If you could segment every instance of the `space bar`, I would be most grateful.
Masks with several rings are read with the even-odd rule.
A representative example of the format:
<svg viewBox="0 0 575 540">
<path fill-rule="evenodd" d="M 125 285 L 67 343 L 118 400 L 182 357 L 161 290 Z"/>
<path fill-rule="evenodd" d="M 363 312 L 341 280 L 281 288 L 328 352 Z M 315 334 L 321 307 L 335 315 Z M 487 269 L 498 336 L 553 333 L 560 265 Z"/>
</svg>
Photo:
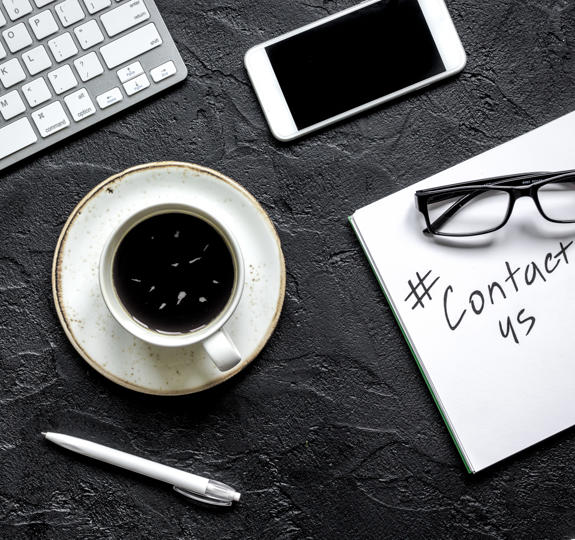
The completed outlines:
<svg viewBox="0 0 575 540">
<path fill-rule="evenodd" d="M 28 119 L 27 118 L 23 118 L 7 126 L 0 129 L 0 160 L 34 143 L 37 141 L 37 137 Z"/>
<path fill-rule="evenodd" d="M 100 50 L 106 64 L 109 69 L 114 68 L 162 44 L 162 40 L 156 28 L 155 24 L 151 23 L 104 46 Z"/>
</svg>

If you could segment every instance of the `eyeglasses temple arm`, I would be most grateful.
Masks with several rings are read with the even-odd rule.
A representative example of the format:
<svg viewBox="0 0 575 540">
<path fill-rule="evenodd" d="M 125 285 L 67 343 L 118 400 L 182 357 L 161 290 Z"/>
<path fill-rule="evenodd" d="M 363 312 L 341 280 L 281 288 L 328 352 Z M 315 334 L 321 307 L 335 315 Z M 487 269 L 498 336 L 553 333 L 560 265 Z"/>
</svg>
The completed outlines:
<svg viewBox="0 0 575 540">
<path fill-rule="evenodd" d="M 526 181 L 531 181 L 531 183 L 541 180 L 545 180 L 557 176 L 559 177 L 570 174 L 575 174 L 575 170 L 571 170 L 560 172 L 535 172 L 514 174 L 475 180 L 448 185 L 434 187 L 416 191 L 416 196 L 422 194 L 431 194 L 451 188 L 478 187 L 485 186 L 485 187 L 509 184 L 522 183 Z"/>
</svg>

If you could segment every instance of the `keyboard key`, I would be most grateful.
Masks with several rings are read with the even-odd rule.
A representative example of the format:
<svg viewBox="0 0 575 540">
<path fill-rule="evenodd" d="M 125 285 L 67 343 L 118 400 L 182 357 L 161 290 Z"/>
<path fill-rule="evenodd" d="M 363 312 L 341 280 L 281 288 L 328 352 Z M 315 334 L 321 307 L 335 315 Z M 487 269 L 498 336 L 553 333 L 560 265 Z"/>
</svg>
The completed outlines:
<svg viewBox="0 0 575 540">
<path fill-rule="evenodd" d="M 140 62 L 134 62 L 126 67 L 121 69 L 117 71 L 117 74 L 121 83 L 124 83 L 133 78 L 143 73 L 143 69 Z"/>
<path fill-rule="evenodd" d="M 14 21 L 32 12 L 32 7 L 28 0 L 3 0 L 2 2 L 11 20 Z"/>
<path fill-rule="evenodd" d="M 128 96 L 133 95 L 149 87 L 150 83 L 146 75 L 143 74 L 138 77 L 127 82 L 123 85 L 126 92 Z"/>
<path fill-rule="evenodd" d="M 48 74 L 48 78 L 56 94 L 59 95 L 77 86 L 78 84 L 77 80 L 70 66 L 69 65 L 65 65 L 53 71 Z"/>
<path fill-rule="evenodd" d="M 64 100 L 74 120 L 78 122 L 96 113 L 96 109 L 86 89 L 82 89 L 65 97 Z"/>
<path fill-rule="evenodd" d="M 151 23 L 102 47 L 100 51 L 108 68 L 112 69 L 140 55 L 161 45 L 162 40 L 156 28 L 155 24 Z"/>
<path fill-rule="evenodd" d="M 29 72 L 32 76 L 37 74 L 52 66 L 52 63 L 44 46 L 39 46 L 25 53 L 22 57 Z"/>
<path fill-rule="evenodd" d="M 26 76 L 22 67 L 18 59 L 14 58 L 0 65 L 0 80 L 5 88 L 9 88 L 14 85 L 25 80 Z"/>
<path fill-rule="evenodd" d="M 42 138 L 45 138 L 66 128 L 70 125 L 69 119 L 64 110 L 60 102 L 56 101 L 47 106 L 40 109 L 32 113 L 32 118 Z"/>
<path fill-rule="evenodd" d="M 85 14 L 80 5 L 78 0 L 63 0 L 65 1 L 60 3 L 55 6 L 55 10 L 63 26 L 67 27 L 85 18 Z"/>
<path fill-rule="evenodd" d="M 82 81 L 85 82 L 102 74 L 104 70 L 95 52 L 93 52 L 75 60 L 74 65 Z"/>
<path fill-rule="evenodd" d="M 54 2 L 56 0 L 34 0 L 35 3 L 38 8 L 44 7 L 45 6 L 49 4 Z"/>
<path fill-rule="evenodd" d="M 100 108 L 103 109 L 122 101 L 123 100 L 123 96 L 119 88 L 117 86 L 111 90 L 99 95 L 98 95 L 96 99 Z"/>
<path fill-rule="evenodd" d="M 43 39 L 59 31 L 59 29 L 55 19 L 50 10 L 45 10 L 29 19 L 29 23 L 35 36 L 39 40 Z"/>
<path fill-rule="evenodd" d="M 48 40 L 48 45 L 57 62 L 59 63 L 77 54 L 78 50 L 70 34 L 71 33 L 64 33 L 49 41 Z"/>
<path fill-rule="evenodd" d="M 89 21 L 89 22 L 79 26 L 74 29 L 74 32 L 83 50 L 88 49 L 95 45 L 104 41 L 104 37 L 96 21 L 94 20 Z"/>
<path fill-rule="evenodd" d="M 176 68 L 174 62 L 170 61 L 163 64 L 151 70 L 150 74 L 154 82 L 157 83 L 172 76 L 176 74 Z"/>
<path fill-rule="evenodd" d="M 0 129 L 0 160 L 12 154 L 37 142 L 37 137 L 28 119 L 27 118 L 23 118 L 7 126 Z"/>
<path fill-rule="evenodd" d="M 111 6 L 111 0 L 83 0 L 84 3 L 87 9 L 90 14 L 94 14 L 110 6 Z"/>
<path fill-rule="evenodd" d="M 4 120 L 9 120 L 22 113 L 25 112 L 26 108 L 23 101 L 20 96 L 18 92 L 15 90 L 5 95 L 0 97 L 0 112 Z"/>
<path fill-rule="evenodd" d="M 133 0 L 106 13 L 101 16 L 101 21 L 108 35 L 112 37 L 128 29 L 133 27 L 150 18 L 150 15 L 145 5 L 144 0 Z"/>
<path fill-rule="evenodd" d="M 20 23 L 2 32 L 2 34 L 8 46 L 9 50 L 13 53 L 17 52 L 31 45 L 32 43 L 32 39 L 24 23 Z"/>
<path fill-rule="evenodd" d="M 39 78 L 21 87 L 22 91 L 30 107 L 35 107 L 49 100 L 52 96 L 48 87 L 43 78 Z"/>
<path fill-rule="evenodd" d="M 0 44 L 0 59 L 2 59 L 6 57 L 6 55 L 7 55 L 5 50 L 1 42 Z"/>
<path fill-rule="evenodd" d="M 1 10 L 0 13 L 0 27 L 2 27 L 6 24 L 6 20 Z"/>
</svg>

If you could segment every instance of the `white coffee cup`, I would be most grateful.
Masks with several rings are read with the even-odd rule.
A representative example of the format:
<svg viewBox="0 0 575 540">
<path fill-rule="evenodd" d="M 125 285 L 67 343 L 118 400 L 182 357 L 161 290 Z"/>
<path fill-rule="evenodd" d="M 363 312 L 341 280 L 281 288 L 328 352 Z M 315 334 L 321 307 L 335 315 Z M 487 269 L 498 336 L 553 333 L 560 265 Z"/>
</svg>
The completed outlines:
<svg viewBox="0 0 575 540">
<path fill-rule="evenodd" d="M 238 306 L 243 292 L 245 271 L 242 254 L 238 243 L 230 229 L 209 212 L 201 208 L 175 202 L 155 205 L 142 209 L 128 218 L 114 231 L 105 244 L 100 258 L 99 273 L 100 288 L 105 302 L 113 317 L 133 336 L 154 345 L 162 347 L 184 347 L 201 343 L 209 356 L 220 371 L 230 370 L 243 359 L 224 327 Z M 174 212 L 188 214 L 203 220 L 214 228 L 224 240 L 232 256 L 234 267 L 234 282 L 231 295 L 226 305 L 214 319 L 200 329 L 184 334 L 164 334 L 151 329 L 136 321 L 123 304 L 114 285 L 113 272 L 114 259 L 119 246 L 130 230 L 140 223 L 154 216 Z"/>
</svg>

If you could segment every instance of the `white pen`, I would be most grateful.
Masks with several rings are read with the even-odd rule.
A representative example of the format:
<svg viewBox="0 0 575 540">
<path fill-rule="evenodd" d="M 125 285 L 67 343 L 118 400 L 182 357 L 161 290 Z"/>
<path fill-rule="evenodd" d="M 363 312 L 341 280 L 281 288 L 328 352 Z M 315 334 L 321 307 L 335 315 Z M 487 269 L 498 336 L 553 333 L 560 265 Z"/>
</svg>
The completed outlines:
<svg viewBox="0 0 575 540">
<path fill-rule="evenodd" d="M 220 482 L 208 479 L 167 466 L 95 443 L 63 434 L 42 432 L 46 439 L 56 444 L 72 451 L 98 460 L 103 462 L 129 470 L 166 483 L 172 484 L 175 491 L 185 496 L 200 502 L 217 506 L 231 506 L 233 501 L 239 501 L 241 495 L 230 487 Z"/>
</svg>

